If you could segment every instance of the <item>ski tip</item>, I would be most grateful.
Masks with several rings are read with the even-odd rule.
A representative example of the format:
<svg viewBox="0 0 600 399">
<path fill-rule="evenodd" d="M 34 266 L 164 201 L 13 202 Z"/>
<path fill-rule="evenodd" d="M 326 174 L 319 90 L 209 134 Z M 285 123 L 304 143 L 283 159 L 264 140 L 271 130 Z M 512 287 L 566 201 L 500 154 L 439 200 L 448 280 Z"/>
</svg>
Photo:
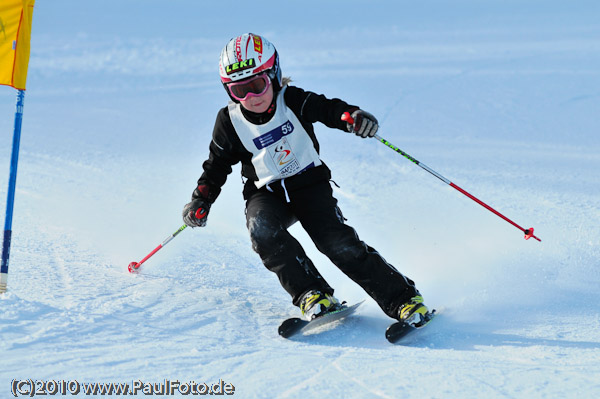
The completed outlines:
<svg viewBox="0 0 600 399">
<path fill-rule="evenodd" d="M 307 322 L 300 318 L 295 317 L 295 318 L 286 319 L 278 328 L 278 334 L 284 338 L 288 338 L 298 331 Z"/>
<path fill-rule="evenodd" d="M 352 314 L 364 301 L 364 300 L 349 306 L 346 302 L 341 303 L 338 309 L 327 313 L 310 321 L 298 317 L 294 317 L 284 320 L 279 327 L 278 330 L 279 335 L 284 338 L 288 338 L 302 331 L 315 328 L 327 323 L 342 319 Z"/>
<path fill-rule="evenodd" d="M 386 330 L 385 335 L 386 339 L 391 343 L 395 343 L 408 334 L 417 329 L 413 326 L 400 321 L 390 325 Z"/>
<path fill-rule="evenodd" d="M 436 309 L 434 309 L 424 315 L 424 319 L 421 323 L 417 325 L 413 325 L 400 321 L 398 321 L 390 325 L 386 330 L 385 336 L 388 341 L 393 344 L 398 342 L 402 339 L 408 335 L 413 332 L 421 329 L 431 322 L 436 315 Z"/>
</svg>

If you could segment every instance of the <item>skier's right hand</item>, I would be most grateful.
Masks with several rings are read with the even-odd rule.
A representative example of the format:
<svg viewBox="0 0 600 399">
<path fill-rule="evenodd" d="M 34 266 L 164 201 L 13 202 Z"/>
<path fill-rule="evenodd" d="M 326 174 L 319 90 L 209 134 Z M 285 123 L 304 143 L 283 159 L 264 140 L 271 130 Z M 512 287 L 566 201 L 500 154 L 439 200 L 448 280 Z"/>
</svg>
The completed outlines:
<svg viewBox="0 0 600 399">
<path fill-rule="evenodd" d="M 186 225 L 190 227 L 203 227 L 206 225 L 208 213 L 210 208 L 210 204 L 204 199 L 198 198 L 199 199 L 194 199 L 189 203 L 184 206 L 183 213 L 183 220 Z"/>
<path fill-rule="evenodd" d="M 186 225 L 192 227 L 204 227 L 206 224 L 209 211 L 212 204 L 216 199 L 220 190 L 213 187 L 207 184 L 198 182 L 199 184 L 192 194 L 191 202 L 185 205 L 183 211 L 183 219 Z"/>
</svg>

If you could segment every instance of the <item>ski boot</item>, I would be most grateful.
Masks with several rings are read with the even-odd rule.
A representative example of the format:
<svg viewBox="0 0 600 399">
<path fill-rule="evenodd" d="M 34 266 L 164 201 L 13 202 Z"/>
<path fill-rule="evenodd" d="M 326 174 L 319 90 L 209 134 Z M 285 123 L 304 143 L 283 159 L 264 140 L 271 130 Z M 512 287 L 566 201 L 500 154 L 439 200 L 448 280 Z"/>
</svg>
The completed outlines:
<svg viewBox="0 0 600 399">
<path fill-rule="evenodd" d="M 427 307 L 423 303 L 423 297 L 419 295 L 413 297 L 407 302 L 400 306 L 398 312 L 398 320 L 407 324 L 411 325 L 415 327 L 419 327 L 429 321 L 430 313 Z"/>
<path fill-rule="evenodd" d="M 340 309 L 343 305 L 332 295 L 316 290 L 310 290 L 304 294 L 300 302 L 300 307 L 302 314 L 306 320 L 310 321 L 329 312 Z"/>
</svg>

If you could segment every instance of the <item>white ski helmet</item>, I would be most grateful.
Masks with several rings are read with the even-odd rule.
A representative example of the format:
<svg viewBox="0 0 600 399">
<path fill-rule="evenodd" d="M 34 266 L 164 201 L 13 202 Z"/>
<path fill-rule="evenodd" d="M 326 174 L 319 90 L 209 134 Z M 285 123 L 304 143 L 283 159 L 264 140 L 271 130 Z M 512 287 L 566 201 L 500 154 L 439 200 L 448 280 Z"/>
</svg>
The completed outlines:
<svg viewBox="0 0 600 399">
<path fill-rule="evenodd" d="M 245 34 L 231 39 L 223 49 L 220 56 L 219 72 L 221 80 L 228 94 L 230 93 L 226 85 L 229 83 L 239 81 L 266 71 L 275 89 L 278 90 L 281 88 L 282 80 L 278 54 L 273 44 L 263 37 L 250 33 Z"/>
</svg>

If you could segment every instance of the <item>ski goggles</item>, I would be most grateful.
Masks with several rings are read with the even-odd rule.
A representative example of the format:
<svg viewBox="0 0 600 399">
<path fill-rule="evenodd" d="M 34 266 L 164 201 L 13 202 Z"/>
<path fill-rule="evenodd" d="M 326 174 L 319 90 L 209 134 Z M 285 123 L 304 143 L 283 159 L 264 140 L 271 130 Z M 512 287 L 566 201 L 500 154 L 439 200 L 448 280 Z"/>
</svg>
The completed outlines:
<svg viewBox="0 0 600 399">
<path fill-rule="evenodd" d="M 243 101 L 251 97 L 256 97 L 264 95 L 271 84 L 269 77 L 264 72 L 247 80 L 227 84 L 228 91 L 233 98 L 239 101 Z"/>
</svg>

